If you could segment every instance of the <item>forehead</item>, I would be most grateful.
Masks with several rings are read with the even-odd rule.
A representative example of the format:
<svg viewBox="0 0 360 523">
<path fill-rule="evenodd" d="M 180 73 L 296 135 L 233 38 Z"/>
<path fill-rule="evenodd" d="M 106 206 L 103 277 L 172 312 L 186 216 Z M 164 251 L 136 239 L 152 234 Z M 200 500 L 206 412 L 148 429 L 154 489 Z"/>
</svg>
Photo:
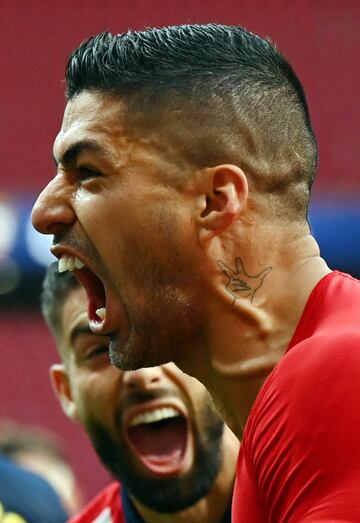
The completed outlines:
<svg viewBox="0 0 360 523">
<path fill-rule="evenodd" d="M 77 287 L 79 288 L 72 289 L 65 298 L 63 303 L 61 319 L 61 324 L 62 338 L 67 345 L 70 340 L 71 334 L 75 328 L 80 325 L 88 326 L 87 303 L 86 293 L 82 287 Z"/>
<path fill-rule="evenodd" d="M 124 136 L 125 103 L 118 98 L 114 96 L 84 91 L 69 101 L 65 109 L 62 125 L 60 131 L 55 140 L 54 145 L 54 154 L 55 158 L 62 155 L 65 150 L 76 141 L 85 137 L 89 140 L 95 137 L 97 141 L 103 137 L 107 138 Z"/>
<path fill-rule="evenodd" d="M 67 103 L 64 115 L 62 125 L 54 143 L 54 157 L 57 164 L 66 158 L 66 151 L 76 150 L 76 146 L 85 142 L 89 149 L 97 149 L 114 160 L 119 160 L 118 156 L 133 151 L 155 155 L 171 166 L 180 168 L 181 173 L 192 167 L 187 150 L 191 148 L 190 158 L 194 157 L 194 140 L 193 115 L 188 115 L 187 119 L 181 116 L 184 111 L 176 109 L 172 110 L 165 105 L 160 104 L 154 108 L 150 103 L 140 107 L 137 103 L 131 103 L 115 95 L 83 91 Z"/>
</svg>

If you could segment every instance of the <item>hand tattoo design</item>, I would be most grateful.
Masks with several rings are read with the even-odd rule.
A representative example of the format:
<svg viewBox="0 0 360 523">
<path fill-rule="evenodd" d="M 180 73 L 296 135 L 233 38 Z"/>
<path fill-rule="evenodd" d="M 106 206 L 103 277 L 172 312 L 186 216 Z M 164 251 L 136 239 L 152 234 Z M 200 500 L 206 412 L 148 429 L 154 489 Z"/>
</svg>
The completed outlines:
<svg viewBox="0 0 360 523">
<path fill-rule="evenodd" d="M 235 304 L 236 299 L 241 297 L 246 298 L 250 298 L 250 302 L 252 301 L 256 291 L 261 287 L 264 279 L 272 269 L 272 267 L 266 267 L 260 274 L 253 276 L 249 275 L 245 270 L 243 263 L 240 257 L 235 258 L 235 271 L 227 266 L 222 260 L 218 260 L 218 265 L 222 272 L 228 279 L 226 284 L 226 288 L 233 297 Z"/>
</svg>

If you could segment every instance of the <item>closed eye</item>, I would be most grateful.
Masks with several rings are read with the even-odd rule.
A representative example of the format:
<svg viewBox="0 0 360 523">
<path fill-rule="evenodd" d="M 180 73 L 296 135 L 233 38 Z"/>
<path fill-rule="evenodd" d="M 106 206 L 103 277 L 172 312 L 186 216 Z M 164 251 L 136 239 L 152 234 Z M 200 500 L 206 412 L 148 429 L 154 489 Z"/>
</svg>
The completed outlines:
<svg viewBox="0 0 360 523">
<path fill-rule="evenodd" d="M 101 175 L 101 173 L 97 170 L 91 167 L 85 166 L 81 166 L 76 168 L 76 173 L 78 177 L 81 181 L 97 177 Z"/>
<path fill-rule="evenodd" d="M 87 353 L 86 358 L 87 359 L 95 358 L 101 356 L 105 355 L 108 356 L 109 354 L 109 345 L 101 345 L 103 346 L 99 346 L 95 347 Z"/>
</svg>

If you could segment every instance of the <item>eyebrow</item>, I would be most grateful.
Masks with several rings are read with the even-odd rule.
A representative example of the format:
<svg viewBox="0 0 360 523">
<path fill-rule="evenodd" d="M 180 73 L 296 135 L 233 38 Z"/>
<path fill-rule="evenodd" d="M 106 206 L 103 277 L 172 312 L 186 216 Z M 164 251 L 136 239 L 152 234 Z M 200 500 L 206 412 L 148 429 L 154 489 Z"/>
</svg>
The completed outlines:
<svg viewBox="0 0 360 523">
<path fill-rule="evenodd" d="M 106 153 L 105 149 L 97 143 L 89 140 L 83 140 L 85 141 L 80 141 L 73 144 L 57 159 L 54 154 L 53 158 L 56 166 L 58 166 L 60 162 L 63 166 L 67 167 L 75 163 L 76 160 L 81 153 L 88 152 Z"/>
<path fill-rule="evenodd" d="M 75 341 L 82 335 L 94 335 L 94 333 L 90 330 L 89 326 L 81 325 L 77 325 L 72 331 L 70 337 L 70 341 L 71 345 L 74 345 Z"/>
</svg>

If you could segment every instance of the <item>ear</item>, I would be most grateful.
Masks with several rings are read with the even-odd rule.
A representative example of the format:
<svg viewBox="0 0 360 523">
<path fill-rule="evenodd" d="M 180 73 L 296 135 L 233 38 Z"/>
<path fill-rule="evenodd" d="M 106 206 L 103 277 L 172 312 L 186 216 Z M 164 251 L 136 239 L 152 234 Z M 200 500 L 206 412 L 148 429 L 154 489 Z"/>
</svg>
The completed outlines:
<svg viewBox="0 0 360 523">
<path fill-rule="evenodd" d="M 49 370 L 50 380 L 54 391 L 61 405 L 63 411 L 71 420 L 78 421 L 77 409 L 76 405 L 73 399 L 72 394 L 69 378 L 64 364 L 52 364 Z"/>
<path fill-rule="evenodd" d="M 230 164 L 225 164 L 206 169 L 201 173 L 205 184 L 202 188 L 203 192 L 201 202 L 200 213 L 197 217 L 199 238 L 200 245 L 204 245 L 215 236 L 219 235 L 228 229 L 237 219 L 239 215 L 246 207 L 248 195 L 248 182 L 245 174 L 238 166 Z"/>
</svg>

